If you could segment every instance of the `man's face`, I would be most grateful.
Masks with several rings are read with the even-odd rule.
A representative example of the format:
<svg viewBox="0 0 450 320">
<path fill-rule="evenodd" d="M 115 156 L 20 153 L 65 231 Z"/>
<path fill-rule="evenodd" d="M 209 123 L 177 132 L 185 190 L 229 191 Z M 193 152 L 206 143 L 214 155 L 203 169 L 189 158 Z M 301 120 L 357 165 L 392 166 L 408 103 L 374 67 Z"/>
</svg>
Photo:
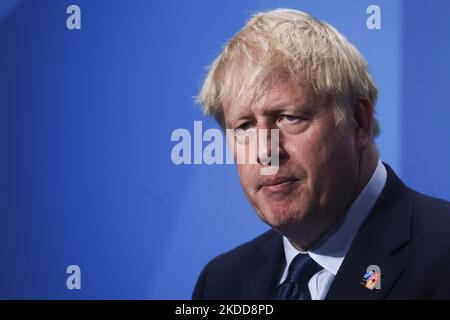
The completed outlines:
<svg viewBox="0 0 450 320">
<path fill-rule="evenodd" d="M 275 229 L 288 236 L 295 232 L 301 232 L 306 240 L 309 233 L 313 239 L 315 234 L 325 232 L 345 210 L 351 200 L 358 174 L 358 154 L 355 145 L 355 134 L 351 127 L 347 130 L 341 131 L 337 128 L 332 105 L 316 101 L 308 89 L 300 87 L 294 80 L 286 80 L 279 83 L 262 95 L 243 105 L 239 105 L 229 98 L 223 101 L 226 128 L 247 130 L 272 129 L 279 129 L 279 171 L 273 175 L 261 175 L 262 163 L 250 164 L 237 164 L 241 183 L 247 197 L 262 220 Z"/>
</svg>

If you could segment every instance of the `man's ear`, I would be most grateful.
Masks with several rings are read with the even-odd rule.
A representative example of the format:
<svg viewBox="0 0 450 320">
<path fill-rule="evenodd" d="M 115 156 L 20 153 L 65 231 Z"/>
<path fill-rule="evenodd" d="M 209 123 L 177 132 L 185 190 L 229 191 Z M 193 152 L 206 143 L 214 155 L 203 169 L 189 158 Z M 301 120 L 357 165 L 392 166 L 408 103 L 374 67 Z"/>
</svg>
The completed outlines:
<svg viewBox="0 0 450 320">
<path fill-rule="evenodd" d="M 353 112 L 353 116 L 356 123 L 355 134 L 355 140 L 357 148 L 362 148 L 366 146 L 370 142 L 372 138 L 373 114 L 374 111 L 373 106 L 369 99 L 365 98 L 363 99 L 358 99 L 354 106 Z"/>
</svg>

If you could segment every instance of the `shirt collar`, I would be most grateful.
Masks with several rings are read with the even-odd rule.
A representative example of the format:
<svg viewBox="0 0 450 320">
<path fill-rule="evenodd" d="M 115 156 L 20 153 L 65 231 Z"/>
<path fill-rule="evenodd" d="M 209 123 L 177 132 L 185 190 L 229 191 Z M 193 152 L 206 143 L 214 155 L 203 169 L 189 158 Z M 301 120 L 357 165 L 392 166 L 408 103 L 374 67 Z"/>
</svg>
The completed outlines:
<svg viewBox="0 0 450 320">
<path fill-rule="evenodd" d="M 295 248 L 287 238 L 283 235 L 283 240 L 286 262 L 286 266 L 289 266 L 294 257 L 300 253 L 308 253 L 311 257 L 314 260 L 326 270 L 334 275 L 336 275 L 361 225 L 373 207 L 385 185 L 387 176 L 386 169 L 380 160 L 378 162 L 377 167 L 368 183 L 348 210 L 338 222 L 321 240 L 319 246 L 312 249 L 306 252 L 301 252 Z"/>
</svg>

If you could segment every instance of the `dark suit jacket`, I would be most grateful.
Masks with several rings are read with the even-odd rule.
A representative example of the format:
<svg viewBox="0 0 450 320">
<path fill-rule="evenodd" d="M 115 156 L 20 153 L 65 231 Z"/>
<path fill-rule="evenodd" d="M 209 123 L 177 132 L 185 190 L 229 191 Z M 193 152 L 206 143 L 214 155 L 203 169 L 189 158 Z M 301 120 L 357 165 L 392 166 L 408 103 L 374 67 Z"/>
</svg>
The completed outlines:
<svg viewBox="0 0 450 320">
<path fill-rule="evenodd" d="M 358 232 L 328 292 L 326 299 L 450 299 L 450 203 L 445 201 L 429 197 L 414 191 L 405 186 L 392 170 L 385 164 L 388 173 L 386 184 L 377 202 Z M 272 229 L 255 239 L 213 259 L 201 272 L 193 294 L 193 299 L 270 299 L 279 281 L 285 262 L 282 237 Z M 381 290 L 369 290 L 360 283 L 369 265 L 378 265 L 381 270 Z"/>
</svg>

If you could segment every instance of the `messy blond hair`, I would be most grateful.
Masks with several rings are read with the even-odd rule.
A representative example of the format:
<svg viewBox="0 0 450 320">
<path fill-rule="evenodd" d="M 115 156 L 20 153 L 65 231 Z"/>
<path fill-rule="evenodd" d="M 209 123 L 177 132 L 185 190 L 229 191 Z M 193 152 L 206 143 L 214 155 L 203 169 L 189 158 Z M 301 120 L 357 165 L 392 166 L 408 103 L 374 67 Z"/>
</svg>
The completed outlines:
<svg viewBox="0 0 450 320">
<path fill-rule="evenodd" d="M 231 97 L 235 99 L 245 99 L 251 91 L 256 96 L 286 76 L 292 77 L 313 91 L 316 96 L 328 99 L 334 106 L 336 125 L 341 126 L 348 122 L 352 106 L 361 99 L 368 99 L 374 107 L 377 97 L 377 89 L 368 69 L 367 63 L 357 49 L 340 33 L 332 26 L 303 12 L 291 9 L 277 9 L 272 11 L 255 14 L 247 23 L 225 46 L 223 51 L 210 66 L 197 99 L 206 115 L 212 116 L 225 128 L 222 100 Z M 374 117 L 372 132 L 374 136 L 379 135 L 379 124 Z"/>
</svg>

